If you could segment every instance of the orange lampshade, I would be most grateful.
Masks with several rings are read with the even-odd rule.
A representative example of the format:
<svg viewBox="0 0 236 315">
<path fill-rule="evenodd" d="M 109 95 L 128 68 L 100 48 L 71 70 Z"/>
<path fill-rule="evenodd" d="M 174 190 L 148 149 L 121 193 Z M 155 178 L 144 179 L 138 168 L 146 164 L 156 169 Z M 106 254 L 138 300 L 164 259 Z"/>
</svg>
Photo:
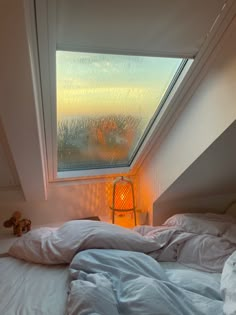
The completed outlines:
<svg viewBox="0 0 236 315">
<path fill-rule="evenodd" d="M 134 192 L 133 185 L 132 181 L 129 179 L 122 176 L 114 181 L 113 186 L 113 190 L 112 207 L 113 209 L 126 210 L 131 210 L 135 208 Z"/>
<path fill-rule="evenodd" d="M 134 215 L 134 223 L 136 226 L 136 215 L 135 204 L 134 193 L 133 182 L 128 178 L 122 176 L 122 177 L 117 178 L 113 183 L 112 204 L 110 207 L 112 211 L 112 223 L 114 223 L 115 219 L 115 213 L 116 211 L 121 212 L 132 211 Z"/>
</svg>

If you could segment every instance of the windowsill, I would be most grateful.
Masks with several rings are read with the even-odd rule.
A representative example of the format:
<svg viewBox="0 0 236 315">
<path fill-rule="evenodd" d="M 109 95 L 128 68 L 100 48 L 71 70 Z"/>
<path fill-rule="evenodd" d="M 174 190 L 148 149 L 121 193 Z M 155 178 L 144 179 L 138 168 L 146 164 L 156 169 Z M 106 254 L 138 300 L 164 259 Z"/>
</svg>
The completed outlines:
<svg viewBox="0 0 236 315">
<path fill-rule="evenodd" d="M 100 178 L 104 178 L 108 176 L 117 176 L 117 174 L 122 174 L 127 173 L 130 171 L 130 167 L 123 167 L 119 168 L 113 168 L 89 170 L 72 171 L 68 171 L 58 172 L 55 181 L 69 180 L 84 179 L 94 179 L 99 177 Z"/>
</svg>

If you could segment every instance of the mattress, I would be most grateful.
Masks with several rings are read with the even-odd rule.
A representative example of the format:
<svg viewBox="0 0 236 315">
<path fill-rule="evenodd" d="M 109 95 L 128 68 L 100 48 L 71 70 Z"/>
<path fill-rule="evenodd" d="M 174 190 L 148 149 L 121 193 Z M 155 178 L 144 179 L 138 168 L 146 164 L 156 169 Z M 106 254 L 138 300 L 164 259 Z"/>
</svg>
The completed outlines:
<svg viewBox="0 0 236 315">
<path fill-rule="evenodd" d="M 31 263 L 11 257 L 4 257 L 0 259 L 0 315 L 62 315 L 66 314 L 66 304 L 68 288 L 68 283 L 69 279 L 68 274 L 68 266 L 64 265 L 59 265 L 49 266 Z"/>
</svg>

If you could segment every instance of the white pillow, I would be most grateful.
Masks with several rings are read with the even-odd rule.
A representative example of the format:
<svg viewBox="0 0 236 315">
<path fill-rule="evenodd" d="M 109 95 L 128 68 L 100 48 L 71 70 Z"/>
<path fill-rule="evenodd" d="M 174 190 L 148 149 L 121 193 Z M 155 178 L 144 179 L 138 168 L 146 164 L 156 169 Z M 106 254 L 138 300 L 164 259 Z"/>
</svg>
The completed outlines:
<svg viewBox="0 0 236 315">
<path fill-rule="evenodd" d="M 87 249 L 97 248 L 108 249 L 115 249 L 128 250 L 148 253 L 159 249 L 161 245 L 156 243 L 155 240 L 148 238 L 128 229 L 115 225 L 97 221 L 79 220 L 74 220 L 66 223 L 58 229 L 44 228 L 33 230 L 20 238 L 9 248 L 9 254 L 17 258 L 32 262 L 46 264 L 54 264 L 69 263 L 77 252 Z"/>
<path fill-rule="evenodd" d="M 178 250 L 178 254 L 177 261 L 182 264 L 193 268 L 205 271 L 214 272 L 222 272 L 223 267 L 225 262 L 235 249 L 235 245 L 234 245 L 220 237 L 217 237 L 209 235 L 196 235 L 184 243 L 182 245 Z"/>
<path fill-rule="evenodd" d="M 236 244 L 236 224 L 231 224 L 227 229 L 223 235 L 221 236 L 225 239 L 229 241 L 234 244 Z"/>
<path fill-rule="evenodd" d="M 39 263 L 44 263 L 49 264 L 53 260 L 53 256 L 48 247 L 48 242 L 55 232 L 55 228 L 44 227 L 38 229 L 32 230 L 16 240 L 9 249 L 8 254 L 14 257 L 25 260 L 30 262 Z"/>
<path fill-rule="evenodd" d="M 208 234 L 216 236 L 222 236 L 229 227 L 234 220 L 232 217 L 220 214 L 208 213 L 203 214 L 201 213 L 187 213 L 183 214 L 177 214 L 167 219 L 163 225 L 168 226 L 175 226 L 180 227 L 183 231 L 188 232 L 199 234 Z"/>
</svg>

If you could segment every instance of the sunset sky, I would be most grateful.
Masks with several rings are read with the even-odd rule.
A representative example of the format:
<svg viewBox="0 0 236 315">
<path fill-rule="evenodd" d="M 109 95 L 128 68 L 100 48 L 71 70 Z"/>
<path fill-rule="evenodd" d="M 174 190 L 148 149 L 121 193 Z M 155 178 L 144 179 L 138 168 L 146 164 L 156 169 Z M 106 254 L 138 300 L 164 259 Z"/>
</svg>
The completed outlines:
<svg viewBox="0 0 236 315">
<path fill-rule="evenodd" d="M 90 115 L 119 114 L 145 115 L 151 117 L 154 113 L 159 102 L 171 81 L 181 63 L 182 59 L 132 56 L 73 52 L 57 51 L 56 59 L 57 65 L 57 109 L 58 119 L 66 118 L 74 116 Z"/>
</svg>

